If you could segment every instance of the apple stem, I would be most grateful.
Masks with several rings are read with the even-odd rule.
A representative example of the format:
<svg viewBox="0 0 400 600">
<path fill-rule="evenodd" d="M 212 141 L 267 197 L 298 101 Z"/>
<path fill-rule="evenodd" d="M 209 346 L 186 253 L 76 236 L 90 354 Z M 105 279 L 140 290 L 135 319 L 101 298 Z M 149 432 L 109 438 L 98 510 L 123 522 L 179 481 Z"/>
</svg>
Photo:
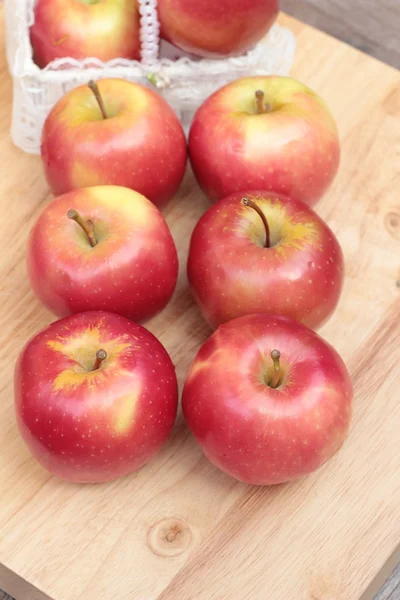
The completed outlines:
<svg viewBox="0 0 400 600">
<path fill-rule="evenodd" d="M 103 349 L 101 349 L 97 351 L 96 356 L 96 360 L 93 367 L 93 371 L 94 371 L 98 370 L 101 366 L 104 360 L 107 359 L 107 352 Z"/>
<path fill-rule="evenodd" d="M 268 222 L 266 217 L 262 210 L 258 207 L 258 205 L 247 197 L 242 198 L 242 204 L 249 207 L 257 212 L 257 213 L 260 217 L 263 223 L 265 229 L 266 237 L 265 248 L 270 248 L 270 230 Z"/>
<path fill-rule="evenodd" d="M 256 98 L 256 102 L 257 114 L 264 114 L 265 111 L 264 106 L 264 99 L 265 95 L 263 91 L 258 89 L 255 93 Z"/>
<path fill-rule="evenodd" d="M 67 214 L 68 218 L 75 221 L 83 230 L 86 234 L 89 240 L 91 246 L 94 247 L 97 245 L 97 240 L 95 235 L 93 222 L 90 220 L 85 221 L 79 213 L 74 209 L 70 209 Z"/>
<path fill-rule="evenodd" d="M 256 106 L 257 114 L 264 114 L 270 112 L 273 108 L 268 104 L 264 102 L 265 96 L 264 92 L 262 90 L 258 90 L 255 92 L 256 100 Z"/>
<path fill-rule="evenodd" d="M 270 384 L 269 384 L 271 388 L 275 389 L 278 387 L 280 380 L 281 376 L 280 357 L 280 352 L 276 349 L 271 352 L 271 357 L 273 361 L 274 370 Z"/>
<path fill-rule="evenodd" d="M 88 86 L 92 91 L 96 99 L 100 109 L 103 119 L 108 119 L 103 99 L 100 92 L 99 88 L 96 82 L 92 80 L 88 82 Z"/>
</svg>

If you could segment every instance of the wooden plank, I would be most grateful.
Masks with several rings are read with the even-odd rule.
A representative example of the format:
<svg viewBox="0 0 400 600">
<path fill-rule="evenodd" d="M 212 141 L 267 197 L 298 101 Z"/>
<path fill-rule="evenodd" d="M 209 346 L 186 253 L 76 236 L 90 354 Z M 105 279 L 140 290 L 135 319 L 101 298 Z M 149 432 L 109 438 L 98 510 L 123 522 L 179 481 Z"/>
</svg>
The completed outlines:
<svg viewBox="0 0 400 600">
<path fill-rule="evenodd" d="M 397 72 L 298 22 L 281 17 L 297 34 L 298 48 L 294 74 L 325 96 L 339 124 L 343 145 L 341 174 L 317 209 L 336 232 L 346 255 L 347 271 L 344 294 L 336 314 L 321 332 L 338 349 L 348 364 L 356 387 L 354 420 L 350 438 L 338 456 L 316 474 L 295 484 L 264 489 L 247 487 L 218 472 L 204 458 L 179 417 L 173 437 L 155 461 L 135 475 L 104 486 L 74 486 L 51 478 L 31 459 L 16 431 L 13 410 L 11 377 L 14 360 L 25 339 L 53 318 L 33 297 L 25 278 L 24 253 L 28 229 L 49 197 L 38 158 L 26 156 L 10 145 L 8 133 L 12 88 L 3 62 L 0 58 L 0 149 L 5 177 L 1 180 L 0 283 L 2 343 L 0 366 L 0 559 L 0 586 L 21 600 L 47 597 L 52 600 L 107 599 L 111 592 L 115 600 L 333 600 L 358 600 L 397 547 L 399 538 L 400 472 L 398 445 L 400 363 L 400 294 L 399 279 L 400 205 L 394 190 L 399 188 L 396 154 L 399 150 L 398 115 L 400 103 L 400 77 Z M 181 383 L 194 353 L 208 332 L 189 296 L 184 270 L 189 234 L 207 204 L 189 174 L 178 196 L 165 211 L 182 259 L 178 292 L 167 309 L 148 324 L 172 354 Z M 171 545 L 164 537 L 165 527 L 179 525 L 183 534 Z"/>
<path fill-rule="evenodd" d="M 398 0 L 347 0 L 280 0 L 282 10 L 299 19 L 338 38 L 391 65 L 400 68 L 400 6 Z"/>
<path fill-rule="evenodd" d="M 375 600 L 400 600 L 400 564 L 398 564 L 388 580 L 380 591 L 375 598 Z"/>
</svg>

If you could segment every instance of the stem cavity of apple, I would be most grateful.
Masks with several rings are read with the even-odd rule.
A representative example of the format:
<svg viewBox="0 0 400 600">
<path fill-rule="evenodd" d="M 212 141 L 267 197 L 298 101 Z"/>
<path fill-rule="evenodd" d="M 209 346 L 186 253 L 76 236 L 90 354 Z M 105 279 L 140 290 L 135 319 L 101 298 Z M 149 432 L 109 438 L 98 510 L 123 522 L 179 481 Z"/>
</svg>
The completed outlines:
<svg viewBox="0 0 400 600">
<path fill-rule="evenodd" d="M 83 230 L 86 234 L 90 243 L 91 247 L 95 247 L 98 243 L 95 234 L 93 222 L 90 220 L 85 221 L 79 213 L 74 209 L 70 209 L 67 214 L 68 218 L 75 221 Z"/>
<path fill-rule="evenodd" d="M 104 360 L 106 360 L 108 355 L 107 356 L 107 352 L 103 349 L 101 349 L 97 351 L 96 356 L 96 360 L 95 362 L 92 370 L 94 371 L 98 370 L 101 366 Z"/>
<path fill-rule="evenodd" d="M 108 118 L 104 102 L 97 84 L 95 81 L 91 80 L 90 82 L 89 80 L 88 86 L 91 90 L 93 93 L 96 99 L 100 109 L 103 119 L 105 120 Z"/>
<path fill-rule="evenodd" d="M 280 356 L 281 356 L 279 351 L 275 349 L 271 353 L 271 357 L 273 361 L 273 366 L 274 368 L 272 378 L 269 384 L 270 388 L 276 389 L 280 383 L 281 375 Z"/>
<path fill-rule="evenodd" d="M 242 198 L 242 204 L 254 210 L 260 217 L 263 223 L 265 229 L 266 237 L 265 248 L 271 248 L 270 241 L 270 230 L 268 222 L 266 216 L 256 203 L 251 200 L 247 197 Z"/>
<path fill-rule="evenodd" d="M 265 97 L 265 93 L 261 90 L 257 90 L 255 93 L 256 101 L 256 108 L 257 114 L 263 114 L 267 113 L 271 111 L 271 106 L 268 104 L 264 102 Z"/>
</svg>

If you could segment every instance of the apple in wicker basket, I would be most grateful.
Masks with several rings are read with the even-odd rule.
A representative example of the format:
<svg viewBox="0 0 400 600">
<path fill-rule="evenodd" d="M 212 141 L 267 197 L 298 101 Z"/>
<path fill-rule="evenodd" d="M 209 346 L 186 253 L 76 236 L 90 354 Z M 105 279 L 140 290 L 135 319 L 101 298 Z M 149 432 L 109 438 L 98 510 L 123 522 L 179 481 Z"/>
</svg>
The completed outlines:
<svg viewBox="0 0 400 600">
<path fill-rule="evenodd" d="M 221 326 L 203 345 L 191 367 L 184 387 L 182 405 L 187 423 L 212 463 L 235 478 L 250 484 L 261 485 L 279 484 L 302 477 L 316 470 L 338 451 L 346 437 L 350 423 L 353 393 L 351 380 L 345 365 L 336 351 L 313 331 L 291 319 L 260 314 L 241 317 Z"/>
<path fill-rule="evenodd" d="M 200 185 L 213 202 L 233 193 L 251 189 L 267 190 L 293 197 L 313 206 L 323 195 L 335 177 L 339 166 L 340 148 L 336 124 L 323 100 L 304 84 L 287 77 L 271 76 L 240 79 L 222 88 L 205 101 L 196 114 L 190 131 L 189 144 L 190 157 L 194 172 Z"/>
<path fill-rule="evenodd" d="M 73 191 L 57 198 L 45 206 L 30 234 L 27 251 L 28 274 L 33 290 L 46 307 L 59 316 L 91 310 L 104 310 L 119 314 L 137 321 L 150 317 L 165 307 L 173 294 L 178 274 L 178 257 L 173 238 L 159 210 L 143 196 L 129 189 L 111 186 L 101 186 Z"/>
<path fill-rule="evenodd" d="M 117 58 L 140 59 L 140 20 L 137 0 L 37 0 L 34 11 L 34 22 L 30 31 L 34 60 L 42 69 L 53 60 L 68 57 L 81 60 L 90 57 L 95 57 L 105 62 Z"/>
<path fill-rule="evenodd" d="M 59 100 L 46 119 L 43 129 L 41 151 L 46 178 L 54 194 L 59 195 L 78 188 L 103 185 L 116 185 L 130 188 L 143 195 L 159 207 L 165 205 L 177 191 L 185 173 L 187 158 L 187 146 L 184 131 L 176 114 L 164 99 L 154 91 L 141 85 L 121 79 L 103 79 L 96 83 L 92 82 L 72 90 Z"/>
<path fill-rule="evenodd" d="M 162 37 L 183 50 L 202 57 L 224 57 L 240 55 L 252 48 L 269 30 L 273 24 L 279 11 L 278 0 L 213 0 L 158 0 L 158 11 Z"/>
<path fill-rule="evenodd" d="M 31 28 L 31 40 L 34 60 L 39 67 L 43 68 L 55 59 L 70 57 L 80 60 L 91 57 L 98 58 L 105 62 L 117 58 L 140 59 L 140 20 L 137 0 L 37 0 L 34 12 L 35 21 Z"/>
<path fill-rule="evenodd" d="M 201 218 L 193 231 L 188 260 L 188 278 L 193 292 L 203 315 L 213 328 L 234 318 L 254 313 L 280 314 L 297 320 L 312 328 L 321 326 L 335 310 L 342 291 L 344 276 L 344 260 L 341 248 L 334 234 L 321 218 L 308 206 L 296 200 L 261 191 L 234 194 L 212 206 Z"/>
<path fill-rule="evenodd" d="M 120 316 L 104 312 L 90 312 L 74 315 L 53 323 L 31 339 L 20 354 L 15 370 L 15 405 L 18 425 L 22 436 L 35 458 L 53 474 L 70 481 L 96 483 L 112 480 L 137 470 L 151 459 L 166 441 L 173 427 L 177 411 L 178 393 L 175 370 L 170 358 L 161 343 L 146 329 Z"/>
</svg>

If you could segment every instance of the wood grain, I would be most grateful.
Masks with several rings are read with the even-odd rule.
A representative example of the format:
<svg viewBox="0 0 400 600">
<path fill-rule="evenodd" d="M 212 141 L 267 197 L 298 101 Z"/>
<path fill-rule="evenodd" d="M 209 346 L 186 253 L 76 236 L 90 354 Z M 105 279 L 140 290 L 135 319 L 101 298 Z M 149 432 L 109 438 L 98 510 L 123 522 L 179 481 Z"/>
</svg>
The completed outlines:
<svg viewBox="0 0 400 600">
<path fill-rule="evenodd" d="M 382 588 L 376 596 L 374 600 L 400 600 L 400 563 L 397 566 L 391 574 L 391 575 Z"/>
<path fill-rule="evenodd" d="M 14 361 L 25 340 L 53 318 L 34 298 L 26 280 L 24 253 L 28 230 L 49 197 L 38 158 L 26 156 L 11 146 L 8 135 L 12 88 L 3 62 L 0 58 L 0 149 L 3 163 L 0 234 L 0 283 L 2 341 L 0 367 L 0 586 L 20 600 L 76 600 L 81 599 L 154 600 L 358 600 L 396 549 L 400 538 L 400 459 L 398 450 L 400 365 L 400 264 L 399 255 L 400 233 L 399 175 L 396 160 L 400 147 L 398 120 L 400 105 L 400 75 L 394 70 L 290 18 L 280 18 L 297 33 L 298 51 L 293 74 L 324 95 L 339 124 L 343 145 L 343 159 L 339 177 L 317 209 L 337 234 L 346 255 L 347 271 L 344 293 L 336 314 L 321 332 L 338 349 L 348 364 L 356 387 L 354 419 L 350 438 L 338 456 L 310 478 L 289 485 L 263 489 L 243 486 L 213 468 L 201 453 L 180 417 L 170 442 L 152 463 L 131 477 L 103 486 L 73 486 L 50 477 L 32 460 L 17 433 L 14 420 L 11 377 Z M 167 310 L 147 324 L 171 352 L 181 383 L 195 351 L 208 334 L 188 290 L 184 270 L 190 231 L 208 204 L 188 174 L 181 191 L 166 211 L 181 258 L 181 274 L 176 295 Z M 179 533 L 170 542 L 169 530 Z"/>
<path fill-rule="evenodd" d="M 325 31 L 375 57 L 400 69 L 400 5 L 398 0 L 337 0 L 280 0 L 282 10 L 299 19 L 317 28 Z"/>
</svg>

